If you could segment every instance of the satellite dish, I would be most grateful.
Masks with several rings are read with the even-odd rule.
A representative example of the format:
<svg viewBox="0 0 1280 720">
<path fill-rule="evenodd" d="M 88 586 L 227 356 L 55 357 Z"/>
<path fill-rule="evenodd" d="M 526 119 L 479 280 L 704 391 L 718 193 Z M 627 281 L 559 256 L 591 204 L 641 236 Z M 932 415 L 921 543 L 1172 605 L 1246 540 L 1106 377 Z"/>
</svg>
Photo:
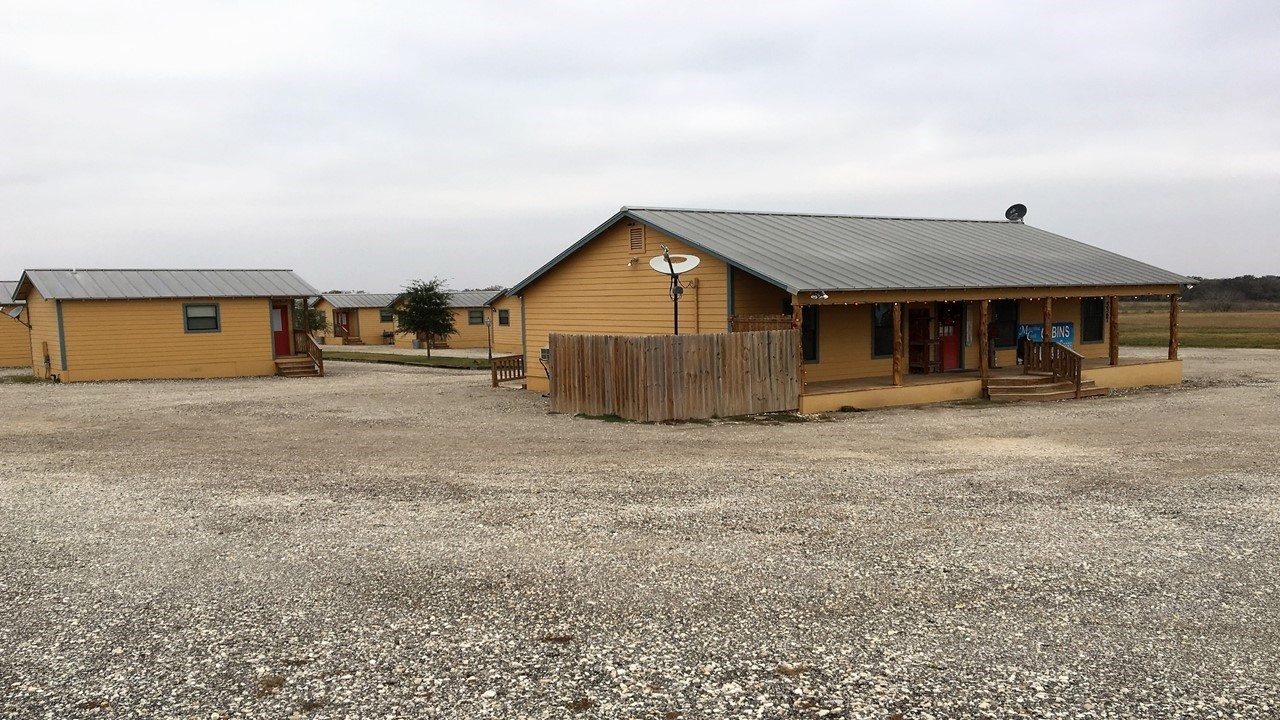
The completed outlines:
<svg viewBox="0 0 1280 720">
<path fill-rule="evenodd" d="M 1007 209 L 1005 213 L 1006 219 L 1012 222 L 1018 222 L 1026 215 L 1027 209 L 1025 205 L 1021 204 L 1014 204 Z"/>
<path fill-rule="evenodd" d="M 661 255 L 653 257 L 649 262 L 651 268 L 664 275 L 678 275 L 694 270 L 700 263 L 700 258 L 689 255 L 681 255 L 671 254 L 669 264 L 667 258 Z"/>
</svg>

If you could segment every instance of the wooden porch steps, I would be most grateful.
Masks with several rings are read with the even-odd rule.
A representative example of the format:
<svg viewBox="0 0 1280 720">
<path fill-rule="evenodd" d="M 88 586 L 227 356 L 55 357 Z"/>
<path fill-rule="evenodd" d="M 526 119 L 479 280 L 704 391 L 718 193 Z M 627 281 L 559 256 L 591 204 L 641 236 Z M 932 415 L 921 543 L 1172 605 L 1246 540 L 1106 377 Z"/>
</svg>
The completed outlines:
<svg viewBox="0 0 1280 720">
<path fill-rule="evenodd" d="M 1055 382 L 1050 375 L 1030 374 L 1022 376 L 993 378 L 988 383 L 988 398 L 994 401 L 1045 401 L 1071 399 L 1075 398 L 1074 383 L 1069 381 Z M 1086 379 L 1081 382 L 1081 398 L 1105 395 L 1109 392 L 1108 388 L 1097 386 L 1094 381 Z"/>
<path fill-rule="evenodd" d="M 320 377 L 319 371 L 311 357 L 304 355 L 275 358 L 278 375 L 291 378 L 302 377 Z"/>
</svg>

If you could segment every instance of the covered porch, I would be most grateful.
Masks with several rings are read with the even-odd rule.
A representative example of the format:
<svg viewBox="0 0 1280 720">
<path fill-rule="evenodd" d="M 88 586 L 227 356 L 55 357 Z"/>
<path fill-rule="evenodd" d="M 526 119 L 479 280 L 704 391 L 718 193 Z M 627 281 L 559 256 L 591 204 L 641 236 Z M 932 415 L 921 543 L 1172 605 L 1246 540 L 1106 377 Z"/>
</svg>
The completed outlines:
<svg viewBox="0 0 1280 720">
<path fill-rule="evenodd" d="M 971 399 L 1066 399 L 1107 393 L 1107 389 L 1181 383 L 1177 333 L 1179 304 L 1176 286 L 1113 287 L 1061 288 L 1013 288 L 990 291 L 935 291 L 859 293 L 816 292 L 791 296 L 791 326 L 801 328 L 802 355 L 800 406 L 801 412 L 825 412 L 847 407 L 870 408 Z M 1169 341 L 1166 360 L 1120 357 L 1119 297 L 1158 294 L 1168 299 Z"/>
<path fill-rule="evenodd" d="M 1021 364 L 989 369 L 985 380 L 979 370 L 959 370 L 942 373 L 903 375 L 896 385 L 892 375 L 809 382 L 805 383 L 800 399 L 800 411 L 807 413 L 830 412 L 849 407 L 865 409 L 985 398 L 988 383 L 1026 378 L 1028 374 Z M 1082 362 L 1082 378 L 1104 388 L 1138 387 L 1148 385 L 1176 384 L 1182 380 L 1181 362 L 1137 357 L 1122 358 L 1113 366 L 1108 358 L 1088 358 Z"/>
</svg>

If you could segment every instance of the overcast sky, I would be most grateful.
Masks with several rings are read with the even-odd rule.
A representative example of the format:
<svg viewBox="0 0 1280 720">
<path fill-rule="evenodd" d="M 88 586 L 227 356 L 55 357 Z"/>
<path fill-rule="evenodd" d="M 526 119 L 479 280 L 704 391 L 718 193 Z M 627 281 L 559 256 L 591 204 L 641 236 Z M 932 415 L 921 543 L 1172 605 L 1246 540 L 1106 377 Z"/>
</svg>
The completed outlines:
<svg viewBox="0 0 1280 720">
<path fill-rule="evenodd" d="M 0 280 L 29 267 L 281 267 L 294 269 L 319 289 L 395 291 L 410 279 L 440 276 L 457 288 L 515 283 L 625 205 L 996 219 L 1014 202 L 1028 205 L 1027 223 L 1188 275 L 1280 274 L 1274 213 L 1280 198 L 1280 2 L 782 2 L 428 2 L 229 1 L 83 2 L 0 0 Z"/>
</svg>

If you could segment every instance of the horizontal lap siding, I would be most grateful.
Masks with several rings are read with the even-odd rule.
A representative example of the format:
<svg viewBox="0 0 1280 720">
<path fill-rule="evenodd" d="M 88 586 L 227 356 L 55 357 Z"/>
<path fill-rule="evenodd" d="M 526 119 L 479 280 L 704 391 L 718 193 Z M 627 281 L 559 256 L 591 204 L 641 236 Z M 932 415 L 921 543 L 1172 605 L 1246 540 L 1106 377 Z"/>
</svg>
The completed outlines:
<svg viewBox="0 0 1280 720">
<path fill-rule="evenodd" d="M 520 316 L 520 302 L 518 297 L 511 296 L 502 298 L 495 302 L 491 310 L 493 319 L 493 345 L 495 353 L 508 354 L 518 353 L 522 351 Z M 498 325 L 498 310 L 508 310 L 510 324 L 506 326 Z"/>
<path fill-rule="evenodd" d="M 383 337 L 383 331 L 394 331 L 394 322 L 381 322 L 381 308 L 361 308 L 352 310 L 353 313 L 358 313 L 358 327 L 360 340 L 367 345 L 375 345 L 388 344 Z"/>
<path fill-rule="evenodd" d="M 784 290 L 749 273 L 734 269 L 734 305 L 732 314 L 737 316 L 756 315 L 778 315 L 784 313 L 786 307 L 792 300 L 791 295 Z"/>
<path fill-rule="evenodd" d="M 0 316 L 0 367 L 30 367 L 32 359 L 29 329 L 20 320 L 27 321 L 25 309 L 17 320 L 6 315 Z"/>
<path fill-rule="evenodd" d="M 872 328 L 871 324 L 872 306 L 868 305 L 821 305 L 818 314 L 818 362 L 805 362 L 805 380 L 809 382 L 886 375 L 892 373 L 892 358 L 872 358 Z"/>
<path fill-rule="evenodd" d="M 56 305 L 56 301 L 44 299 L 37 290 L 32 289 L 27 296 L 27 313 L 28 321 L 31 326 L 30 339 L 30 359 L 35 375 L 42 378 L 47 377 L 44 362 L 43 347 L 47 343 L 51 363 L 50 372 L 56 375 L 61 374 L 59 337 Z"/>
<path fill-rule="evenodd" d="M 275 374 L 269 300 L 265 298 L 225 299 L 206 300 L 63 301 L 63 318 L 68 368 L 63 379 L 72 381 L 126 379 L 224 377 Z M 185 333 L 183 305 L 188 303 L 215 303 L 219 305 L 221 331 L 213 333 Z"/>
<path fill-rule="evenodd" d="M 450 348 L 459 349 L 488 348 L 488 333 L 485 324 L 469 325 L 469 311 L 477 309 L 486 310 L 484 317 L 488 317 L 487 310 L 483 308 L 455 308 L 453 312 L 455 333 L 449 336 L 446 341 Z"/>
<path fill-rule="evenodd" d="M 685 281 L 696 280 L 697 288 L 687 288 L 680 304 L 680 334 L 719 333 L 727 331 L 727 281 L 725 264 L 652 228 L 645 228 L 645 249 L 631 251 L 629 221 L 624 218 L 565 259 L 523 290 L 526 320 L 528 388 L 545 392 L 549 388 L 538 354 L 552 332 L 630 335 L 671 334 L 674 310 L 668 294 L 669 278 L 654 271 L 648 264 L 651 258 L 661 254 L 660 244 L 666 244 L 673 254 L 690 254 L 701 258 L 699 267 L 681 277 Z M 628 267 L 631 257 L 637 257 L 639 261 Z"/>
<path fill-rule="evenodd" d="M 326 325 L 325 328 L 314 333 L 317 337 L 324 338 L 330 338 L 335 336 L 333 331 L 334 313 L 333 305 L 322 299 L 313 304 L 312 308 L 323 312 Z"/>
</svg>

